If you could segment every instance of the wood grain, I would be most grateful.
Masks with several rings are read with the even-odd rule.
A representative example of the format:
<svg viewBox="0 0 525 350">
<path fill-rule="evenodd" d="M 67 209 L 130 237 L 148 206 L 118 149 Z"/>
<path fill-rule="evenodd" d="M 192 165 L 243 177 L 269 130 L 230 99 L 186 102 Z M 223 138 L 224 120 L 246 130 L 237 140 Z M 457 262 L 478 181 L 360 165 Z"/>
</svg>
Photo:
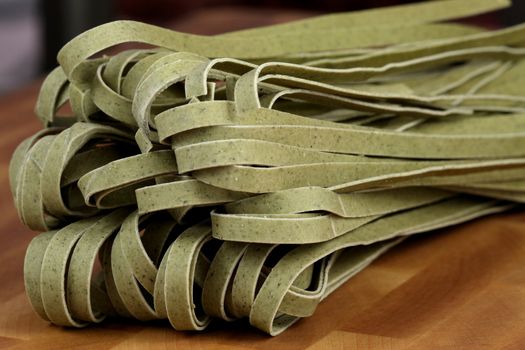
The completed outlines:
<svg viewBox="0 0 525 350">
<path fill-rule="evenodd" d="M 78 349 L 212 349 L 223 350 L 270 349 L 274 350 L 367 349 L 525 349 L 525 212 L 521 211 L 489 217 L 456 227 L 411 238 L 395 248 L 341 287 L 322 303 L 312 317 L 302 320 L 280 336 L 272 338 L 249 326 L 245 320 L 232 323 L 216 322 L 203 333 L 176 332 L 167 322 L 140 323 L 136 321 L 112 320 L 80 330 L 55 327 L 38 318 L 31 308 L 24 292 L 23 279 L 23 260 L 26 247 L 35 234 L 20 224 L 12 203 L 7 174 L 9 159 L 17 144 L 42 127 L 32 113 L 40 81 L 0 100 L 0 274 L 0 349 L 62 349 L 74 347 Z M 213 23 L 216 14 L 208 11 L 179 25 L 182 29 L 201 28 L 205 33 L 230 30 L 236 21 L 222 22 L 216 28 L 202 29 L 202 23 Z M 274 21 L 282 21 L 290 18 L 280 18 Z"/>
</svg>

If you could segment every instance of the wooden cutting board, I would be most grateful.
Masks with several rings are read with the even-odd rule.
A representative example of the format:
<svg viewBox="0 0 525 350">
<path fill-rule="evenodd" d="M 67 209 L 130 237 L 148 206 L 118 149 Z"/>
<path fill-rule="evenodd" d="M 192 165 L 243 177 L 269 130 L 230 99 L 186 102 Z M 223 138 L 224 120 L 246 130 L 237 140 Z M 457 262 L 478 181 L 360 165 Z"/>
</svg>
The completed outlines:
<svg viewBox="0 0 525 350">
<path fill-rule="evenodd" d="M 519 211 L 485 218 L 463 225 L 411 238 L 392 250 L 344 285 L 321 304 L 313 316 L 299 322 L 282 335 L 272 338 L 249 326 L 246 320 L 233 323 L 216 322 L 208 331 L 200 333 L 176 332 L 165 322 L 140 323 L 136 321 L 112 320 L 80 330 L 60 328 L 46 323 L 34 314 L 24 293 L 23 280 L 23 260 L 26 247 L 34 234 L 20 224 L 11 200 L 8 184 L 8 163 L 13 150 L 20 141 L 41 127 L 32 112 L 38 89 L 37 83 L 0 100 L 0 250 L 0 349 L 61 349 L 65 348 L 88 349 L 273 349 L 525 349 L 525 212 Z"/>
</svg>

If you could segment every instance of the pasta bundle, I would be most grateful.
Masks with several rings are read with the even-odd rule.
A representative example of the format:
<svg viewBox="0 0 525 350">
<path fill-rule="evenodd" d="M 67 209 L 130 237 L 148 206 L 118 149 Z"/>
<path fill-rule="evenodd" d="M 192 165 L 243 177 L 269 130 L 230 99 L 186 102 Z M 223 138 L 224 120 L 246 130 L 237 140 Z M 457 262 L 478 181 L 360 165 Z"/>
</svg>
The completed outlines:
<svg viewBox="0 0 525 350">
<path fill-rule="evenodd" d="M 58 54 L 60 66 L 50 73 L 42 86 L 35 111 L 45 128 L 19 145 L 10 164 L 11 189 L 21 222 L 39 233 L 27 249 L 24 270 L 26 291 L 38 316 L 57 325 L 82 327 L 110 316 L 131 317 L 140 320 L 167 319 L 176 330 L 202 330 L 214 319 L 248 318 L 252 325 L 275 336 L 301 318 L 310 316 L 325 297 L 403 238 L 513 208 L 525 199 L 525 24 L 491 31 L 447 21 L 509 6 L 506 0 L 442 0 L 352 13 L 334 14 L 278 25 L 206 37 L 180 33 L 133 21 L 117 21 L 89 30 L 69 42 Z M 124 42 L 143 42 L 152 48 L 124 50 L 113 55 L 95 55 Z M 64 115 L 64 105 L 69 105 L 71 113 Z"/>
</svg>

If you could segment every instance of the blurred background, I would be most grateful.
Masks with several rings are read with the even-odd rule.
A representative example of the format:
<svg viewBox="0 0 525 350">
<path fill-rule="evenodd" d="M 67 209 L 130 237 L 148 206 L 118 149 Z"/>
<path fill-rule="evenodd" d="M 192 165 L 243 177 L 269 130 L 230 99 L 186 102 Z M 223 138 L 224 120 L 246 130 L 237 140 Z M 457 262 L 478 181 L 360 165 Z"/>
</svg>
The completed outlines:
<svg viewBox="0 0 525 350">
<path fill-rule="evenodd" d="M 176 30 L 198 34 L 214 34 L 234 30 L 277 23 L 325 13 L 346 11 L 408 3 L 417 1 L 373 0 L 350 1 L 346 0 L 262 0 L 256 1 L 238 0 L 51 0 L 0 0 L 0 96 L 36 80 L 57 65 L 56 54 L 65 43 L 79 33 L 94 26 L 116 19 L 134 19 L 171 28 Z M 525 0 L 516 0 L 512 8 L 475 18 L 468 22 L 490 27 L 501 27 L 525 21 Z"/>
</svg>

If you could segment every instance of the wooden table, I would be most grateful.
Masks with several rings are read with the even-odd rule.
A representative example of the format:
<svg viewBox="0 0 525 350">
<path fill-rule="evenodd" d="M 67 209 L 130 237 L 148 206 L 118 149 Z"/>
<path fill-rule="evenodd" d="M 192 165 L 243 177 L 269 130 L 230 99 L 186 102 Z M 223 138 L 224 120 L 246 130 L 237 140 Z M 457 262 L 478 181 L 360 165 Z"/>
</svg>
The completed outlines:
<svg viewBox="0 0 525 350">
<path fill-rule="evenodd" d="M 388 253 L 344 285 L 320 305 L 312 317 L 302 320 L 282 335 L 272 338 L 251 327 L 244 321 L 226 324 L 218 322 L 202 333 L 176 332 L 165 322 L 140 323 L 133 321 L 116 320 L 79 330 L 56 327 L 41 320 L 33 312 L 24 293 L 23 278 L 23 261 L 25 249 L 34 234 L 20 224 L 13 206 L 8 186 L 8 163 L 13 150 L 20 141 L 41 127 L 32 112 L 39 86 L 35 84 L 11 95 L 0 98 L 0 180 L 1 184 L 0 221 L 0 348 L 15 349 L 57 349 L 74 347 L 78 349 L 274 349 L 502 349 L 525 349 L 525 212 L 515 212 L 485 218 L 453 228 L 412 238 Z"/>
</svg>

